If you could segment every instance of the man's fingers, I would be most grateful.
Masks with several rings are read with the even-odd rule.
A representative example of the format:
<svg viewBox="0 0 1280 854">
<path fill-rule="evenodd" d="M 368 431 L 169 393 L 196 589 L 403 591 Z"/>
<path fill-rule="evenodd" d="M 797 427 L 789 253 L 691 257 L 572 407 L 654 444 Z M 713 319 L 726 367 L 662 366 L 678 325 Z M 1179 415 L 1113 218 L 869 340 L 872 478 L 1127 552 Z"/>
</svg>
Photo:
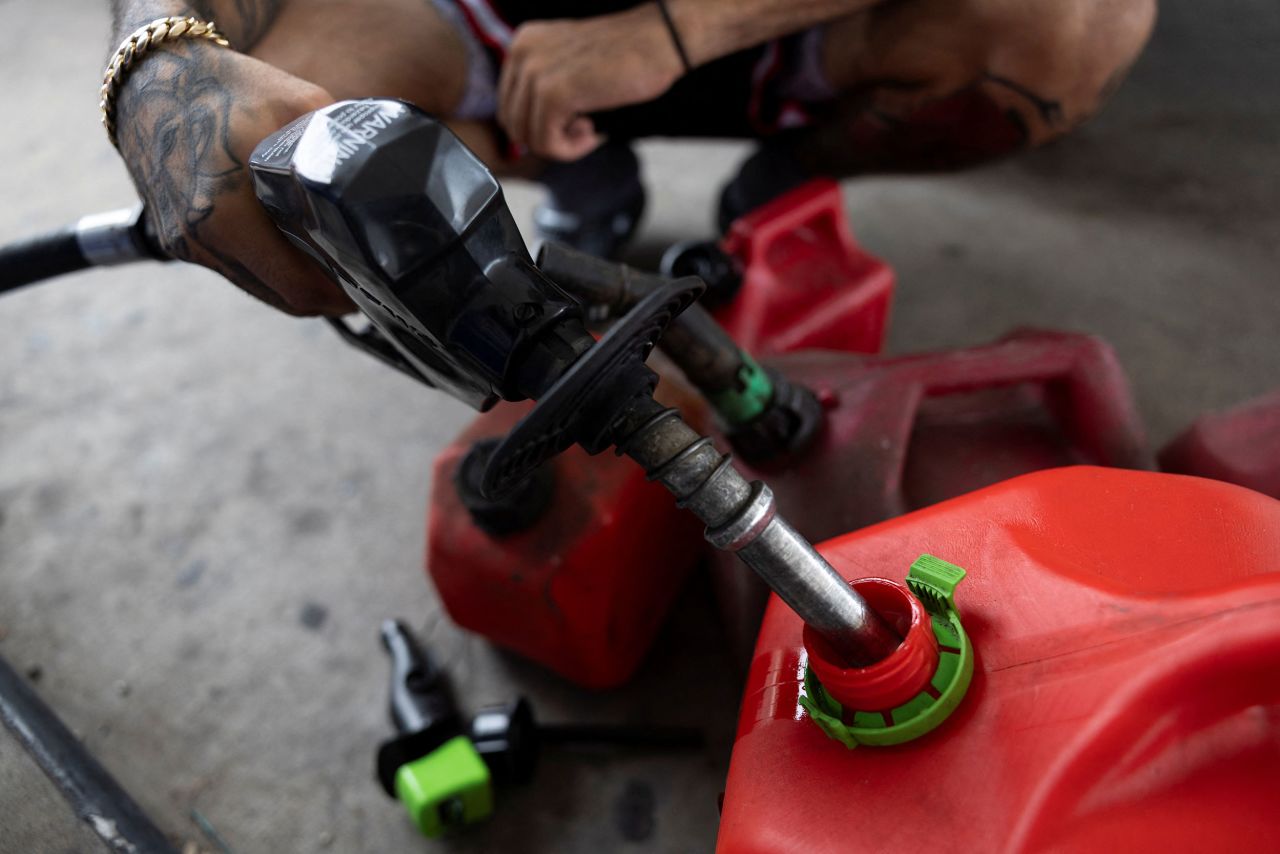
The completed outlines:
<svg viewBox="0 0 1280 854">
<path fill-rule="evenodd" d="M 519 73 L 513 82 L 508 94 L 506 120 L 503 125 L 507 133 L 515 143 L 525 145 L 529 143 L 528 117 L 531 106 L 530 101 L 533 96 L 531 74 Z"/>
<path fill-rule="evenodd" d="M 326 316 L 335 317 L 354 312 L 358 309 L 341 287 L 320 270 L 317 264 L 303 252 L 286 243 L 277 257 L 277 268 L 270 271 L 276 292 L 286 304 L 288 313 L 303 316 Z"/>
<path fill-rule="evenodd" d="M 528 145 L 534 153 L 543 156 L 555 156 L 552 152 L 558 140 L 554 138 L 567 124 L 571 116 L 558 101 L 558 94 L 549 88 L 545 78 L 535 82 L 531 88 L 528 124 Z"/>
<path fill-rule="evenodd" d="M 518 75 L 518 60 L 514 57 L 509 57 L 501 67 L 497 97 L 498 108 L 496 117 L 500 126 L 510 134 L 509 127 L 509 115 L 513 89 Z"/>
<path fill-rule="evenodd" d="M 216 207 L 212 218 L 206 223 L 207 233 L 202 232 L 195 261 L 215 270 L 250 294 L 290 314 L 302 316 L 324 315 L 333 316 L 351 312 L 355 307 L 317 262 L 285 238 L 246 186 Z"/>
<path fill-rule="evenodd" d="M 592 121 L 577 111 L 564 89 L 544 78 L 533 85 L 529 122 L 529 147 L 538 155 L 564 161 L 575 160 L 589 153 L 603 141 L 595 131 Z"/>
<path fill-rule="evenodd" d="M 593 121 L 586 116 L 579 115 L 562 125 L 560 133 L 556 135 L 555 149 L 549 156 L 568 161 L 580 159 L 593 151 L 603 143 L 604 137 L 596 132 Z"/>
<path fill-rule="evenodd" d="M 269 263 L 247 265 L 228 256 L 216 255 L 208 265 L 226 277 L 241 289 L 275 308 L 294 316 L 340 316 L 355 311 L 356 307 L 337 284 L 320 271 L 312 260 L 292 246 L 285 244 L 279 247 L 270 247 Z"/>
<path fill-rule="evenodd" d="M 285 305 L 284 310 L 291 314 L 302 316 L 337 316 L 355 311 L 356 307 L 340 286 L 329 277 L 315 260 L 289 242 L 277 232 L 271 235 L 271 245 L 253 254 L 253 267 L 245 271 L 260 282 L 270 283 L 270 287 Z"/>
<path fill-rule="evenodd" d="M 508 55 L 500 70 L 497 119 L 499 124 L 516 143 L 524 145 L 525 139 L 520 131 L 526 107 L 528 78 L 523 42 L 520 37 L 522 33 L 517 32 L 517 37 L 513 41 Z"/>
</svg>

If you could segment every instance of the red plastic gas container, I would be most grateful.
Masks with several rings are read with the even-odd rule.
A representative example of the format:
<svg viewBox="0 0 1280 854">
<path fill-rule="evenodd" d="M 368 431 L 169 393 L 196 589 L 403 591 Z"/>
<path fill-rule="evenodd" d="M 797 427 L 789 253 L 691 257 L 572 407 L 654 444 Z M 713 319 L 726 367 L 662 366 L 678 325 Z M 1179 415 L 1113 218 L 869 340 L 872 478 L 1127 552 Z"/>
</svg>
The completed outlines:
<svg viewBox="0 0 1280 854">
<path fill-rule="evenodd" d="M 1088 335 L 1049 331 L 1021 331 L 990 345 L 894 358 L 869 358 L 830 353 L 799 353 L 779 358 L 769 363 L 788 377 L 812 389 L 827 408 L 823 432 L 806 452 L 755 473 L 771 485 L 781 509 L 803 535 L 816 542 L 1028 472 L 1078 463 L 1134 468 L 1148 465 L 1144 434 L 1122 369 L 1108 344 Z M 713 556 L 713 579 L 730 642 L 745 664 L 769 592 L 754 574 L 742 570 L 730 556 Z"/>
<path fill-rule="evenodd" d="M 826 179 L 809 183 L 735 221 L 722 245 L 744 270 L 742 286 L 734 300 L 715 315 L 739 344 L 758 357 L 806 349 L 823 349 L 876 354 L 882 349 L 895 280 L 893 270 L 857 245 L 848 224 L 838 183 Z"/>
<path fill-rule="evenodd" d="M 1203 479 L 1079 466 L 1029 475 L 825 543 L 819 548 L 845 577 L 880 576 L 899 581 L 919 554 L 930 552 L 968 570 L 954 597 L 977 654 L 973 682 L 956 712 L 931 734 L 899 746 L 848 749 L 819 730 L 798 702 L 806 661 L 799 618 L 774 599 L 765 618 L 745 694 L 723 805 L 718 847 L 720 852 L 979 851 L 1280 851 L 1280 502 L 1239 487 Z"/>
<path fill-rule="evenodd" d="M 1280 389 L 1228 411 L 1203 416 L 1159 453 L 1161 470 L 1213 478 L 1244 486 L 1280 499 Z"/>
<path fill-rule="evenodd" d="M 680 587 L 706 550 L 698 518 L 676 507 L 671 495 L 659 484 L 647 482 L 639 465 L 608 452 L 592 457 L 576 447 L 551 460 L 555 485 L 548 511 L 531 528 L 497 538 L 480 529 L 462 503 L 453 479 L 461 461 L 476 440 L 507 434 L 532 404 L 504 405 L 482 415 L 435 459 L 428 521 L 426 567 L 448 612 L 457 624 L 533 660 L 586 687 L 605 688 L 627 681 L 642 660 Z M 664 377 L 658 397 L 669 405 L 678 406 L 696 426 L 707 413 L 688 388 Z"/>
</svg>

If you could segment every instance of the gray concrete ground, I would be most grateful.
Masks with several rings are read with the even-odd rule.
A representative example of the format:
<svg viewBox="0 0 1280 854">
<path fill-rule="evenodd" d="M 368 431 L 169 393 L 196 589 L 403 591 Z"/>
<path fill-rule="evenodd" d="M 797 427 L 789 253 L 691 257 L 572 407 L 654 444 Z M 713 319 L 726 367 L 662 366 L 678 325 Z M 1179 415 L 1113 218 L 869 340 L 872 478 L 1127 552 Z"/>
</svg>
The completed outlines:
<svg viewBox="0 0 1280 854">
<path fill-rule="evenodd" d="M 578 690 L 451 627 L 421 571 L 425 501 L 431 456 L 471 417 L 461 405 L 422 391 L 340 344 L 320 324 L 276 316 L 202 270 L 157 266 L 85 274 L 0 300 L 0 640 L 0 653 L 33 676 L 41 693 L 174 838 L 217 851 L 193 816 L 205 816 L 233 851 L 696 851 L 711 847 L 737 695 L 703 614 L 706 592 L 693 585 L 633 687 L 606 695 Z M 1269 0 L 1166 2 L 1155 42 L 1111 107 L 1087 129 L 1053 148 L 962 176 L 863 180 L 848 185 L 848 204 L 860 238 L 894 265 L 901 277 L 891 347 L 897 352 L 983 342 L 1019 324 L 1049 325 L 1100 332 L 1117 346 L 1155 442 L 1164 441 L 1203 409 L 1230 404 L 1274 386 L 1280 361 L 1280 212 L 1280 53 L 1280 10 Z M 474 705 L 527 693 L 551 719 L 698 723 L 712 734 L 711 748 L 694 756 L 555 757 L 532 788 L 504 795 L 496 822 L 449 845 L 421 841 L 370 780 L 372 749 L 385 732 L 385 667 L 375 639 L 379 620 L 391 614 L 408 619 L 455 671 L 461 695 Z M 0 63 L 7 131 L 0 138 L 0 242 L 132 200 L 131 187 L 96 123 L 96 89 L 106 24 L 105 5 L 86 0 L 0 1 Z M 706 234 L 715 187 L 746 151 L 741 145 L 652 143 L 643 150 L 654 197 L 638 256 L 649 257 L 673 239 Z M 89 851 L 95 846 L 7 735 L 0 735 L 0 852 Z M 536 195 L 530 187 L 512 186 L 510 196 L 523 224 Z"/>
</svg>

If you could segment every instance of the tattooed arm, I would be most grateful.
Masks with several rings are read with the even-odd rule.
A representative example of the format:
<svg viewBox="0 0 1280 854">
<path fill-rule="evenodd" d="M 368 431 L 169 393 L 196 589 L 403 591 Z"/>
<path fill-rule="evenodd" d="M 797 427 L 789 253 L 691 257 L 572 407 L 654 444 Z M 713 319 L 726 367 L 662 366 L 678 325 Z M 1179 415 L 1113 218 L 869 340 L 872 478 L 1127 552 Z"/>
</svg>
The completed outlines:
<svg viewBox="0 0 1280 854">
<path fill-rule="evenodd" d="M 117 99 L 117 130 L 120 152 L 152 218 L 162 247 L 172 256 L 211 268 L 257 298 L 291 314 L 342 314 L 354 308 L 343 294 L 310 259 L 282 238 L 254 196 L 245 163 L 258 142 L 294 118 L 333 101 L 325 90 L 247 55 L 206 42 L 188 39 L 165 45 L 133 67 Z M 138 27 L 167 15 L 191 15 L 214 21 L 235 47 L 245 51 L 267 31 L 277 11 L 280 0 L 113 0 L 115 45 Z"/>
</svg>

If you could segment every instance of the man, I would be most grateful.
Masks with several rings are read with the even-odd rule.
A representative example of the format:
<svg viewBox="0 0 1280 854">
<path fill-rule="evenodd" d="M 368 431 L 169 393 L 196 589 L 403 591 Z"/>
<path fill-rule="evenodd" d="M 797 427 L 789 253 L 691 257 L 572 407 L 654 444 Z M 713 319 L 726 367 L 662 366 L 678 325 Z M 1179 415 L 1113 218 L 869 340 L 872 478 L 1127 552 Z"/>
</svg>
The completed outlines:
<svg viewBox="0 0 1280 854">
<path fill-rule="evenodd" d="M 629 140 L 644 135 L 751 136 L 762 143 L 720 197 L 721 224 L 810 177 L 960 168 L 1045 143 L 1077 127 L 1097 110 L 1139 54 L 1153 27 L 1156 0 L 598 0 L 187 0 L 113 0 L 117 40 L 157 18 L 180 14 L 215 21 L 234 49 L 194 38 L 169 42 L 135 62 L 117 96 L 115 124 L 119 148 L 170 254 L 212 268 L 258 298 L 293 314 L 339 314 L 352 306 L 311 261 L 279 236 L 254 198 L 244 163 L 257 142 L 297 116 L 343 97 L 401 97 L 442 118 L 499 174 L 537 178 L 550 190 L 536 217 L 541 232 L 598 252 L 612 252 L 633 229 L 644 199 Z"/>
</svg>

